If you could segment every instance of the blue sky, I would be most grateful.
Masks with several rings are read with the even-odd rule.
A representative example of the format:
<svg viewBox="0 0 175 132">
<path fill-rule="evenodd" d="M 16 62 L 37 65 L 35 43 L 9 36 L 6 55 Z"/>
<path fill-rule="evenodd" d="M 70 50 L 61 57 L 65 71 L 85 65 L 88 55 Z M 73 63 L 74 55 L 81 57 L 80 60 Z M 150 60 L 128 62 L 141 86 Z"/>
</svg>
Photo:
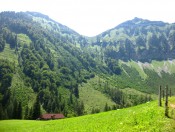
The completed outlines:
<svg viewBox="0 0 175 132">
<path fill-rule="evenodd" d="M 127 20 L 133 19 L 135 17 L 152 20 L 158 20 L 171 23 L 175 22 L 175 0 L 0 0 L 0 11 L 33 11 L 40 12 L 47 15 L 51 18 L 71 28 L 79 33 L 83 35 L 89 36 L 93 36 L 99 34 L 104 31 L 114 27 L 123 22 Z"/>
</svg>

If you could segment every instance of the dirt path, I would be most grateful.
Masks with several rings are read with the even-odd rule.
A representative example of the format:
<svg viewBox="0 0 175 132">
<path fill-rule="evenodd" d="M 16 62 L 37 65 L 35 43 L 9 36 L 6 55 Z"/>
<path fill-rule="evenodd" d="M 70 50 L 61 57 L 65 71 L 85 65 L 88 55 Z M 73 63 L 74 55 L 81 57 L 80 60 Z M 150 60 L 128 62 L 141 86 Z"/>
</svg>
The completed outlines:
<svg viewBox="0 0 175 132">
<path fill-rule="evenodd" d="M 175 109 L 175 104 L 170 104 L 170 107 L 174 109 Z"/>
</svg>

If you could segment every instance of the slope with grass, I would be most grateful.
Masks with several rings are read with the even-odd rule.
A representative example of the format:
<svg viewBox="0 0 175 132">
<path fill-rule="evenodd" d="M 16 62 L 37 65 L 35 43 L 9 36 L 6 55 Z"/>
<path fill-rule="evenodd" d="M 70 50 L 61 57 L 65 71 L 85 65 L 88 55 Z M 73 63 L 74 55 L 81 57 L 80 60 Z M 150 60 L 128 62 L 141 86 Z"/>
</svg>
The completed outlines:
<svg viewBox="0 0 175 132">
<path fill-rule="evenodd" d="M 171 74 L 175 73 L 175 60 L 174 60 L 158 61 L 154 60 L 150 63 L 146 62 L 143 63 L 138 61 L 138 62 L 132 60 L 127 62 L 121 61 L 120 59 L 120 64 L 125 64 L 132 68 L 134 68 L 138 71 L 140 76 L 144 79 L 146 79 L 148 77 L 146 73 L 145 74 L 144 69 L 149 69 L 154 71 L 157 72 L 157 73 L 160 77 L 162 73 L 163 72 Z"/>
<path fill-rule="evenodd" d="M 18 63 L 17 58 L 17 56 L 15 54 L 15 50 L 10 48 L 10 45 L 8 44 L 6 44 L 3 52 L 0 52 L 0 59 L 5 59 L 3 60 L 7 59 L 11 62 Z"/>
<path fill-rule="evenodd" d="M 116 105 L 115 102 L 114 102 L 110 99 L 111 98 L 107 96 L 98 90 L 97 89 L 99 86 L 99 77 L 96 77 L 91 79 L 86 83 L 82 83 L 84 84 L 80 85 L 79 90 L 79 94 L 80 98 L 79 99 L 83 101 L 85 105 L 85 112 L 87 113 L 91 113 L 92 111 L 92 109 L 98 109 L 99 111 L 103 111 L 104 109 L 105 104 L 106 104 L 111 107 Z"/>
<path fill-rule="evenodd" d="M 152 101 L 154 102 L 148 102 L 148 103 L 129 108 L 122 109 L 114 111 L 100 113 L 98 114 L 83 116 L 74 118 L 70 118 L 61 120 L 47 121 L 40 121 L 18 120 L 8 120 L 0 121 L 0 131 L 16 132 L 29 131 L 34 131 L 38 132 L 43 131 L 47 132 L 48 131 L 67 131 L 65 132 L 74 131 L 117 131 L 121 132 L 132 131 L 136 132 L 139 131 L 149 131 L 162 132 L 166 131 L 167 132 L 171 132 L 175 131 L 175 121 L 171 118 L 168 118 L 164 116 L 164 108 L 162 107 L 158 107 L 157 105 L 157 101 Z M 169 99 L 170 103 L 170 104 L 175 102 L 175 98 L 173 97 Z M 171 113 L 172 109 L 170 109 Z M 172 117 L 171 114 L 169 115 Z"/>
</svg>

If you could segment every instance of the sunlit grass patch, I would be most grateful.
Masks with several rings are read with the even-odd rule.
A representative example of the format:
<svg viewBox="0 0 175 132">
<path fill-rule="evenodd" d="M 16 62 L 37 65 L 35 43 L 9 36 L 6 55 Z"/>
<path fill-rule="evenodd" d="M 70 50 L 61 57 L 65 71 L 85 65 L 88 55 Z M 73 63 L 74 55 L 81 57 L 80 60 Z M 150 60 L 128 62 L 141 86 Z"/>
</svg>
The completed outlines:
<svg viewBox="0 0 175 132">
<path fill-rule="evenodd" d="M 58 120 L 44 121 L 14 120 L 10 120 L 0 121 L 0 131 L 9 131 L 7 132 L 14 131 L 18 132 L 27 131 L 34 131 L 38 132 L 42 131 L 47 132 L 53 131 L 72 132 L 76 131 L 80 132 L 85 131 L 85 132 L 94 131 L 114 131 L 125 132 L 129 131 L 132 132 L 148 131 L 163 132 L 167 131 L 171 132 L 175 131 L 175 126 L 172 124 L 175 124 L 175 120 L 168 118 L 164 116 L 164 107 L 158 107 L 157 102 L 158 101 L 152 101 L 154 102 L 149 102 L 144 104 L 129 108 L 121 109 L 113 111 L 90 115 L 72 118 Z M 170 102 L 175 102 L 175 98 L 170 98 Z"/>
</svg>

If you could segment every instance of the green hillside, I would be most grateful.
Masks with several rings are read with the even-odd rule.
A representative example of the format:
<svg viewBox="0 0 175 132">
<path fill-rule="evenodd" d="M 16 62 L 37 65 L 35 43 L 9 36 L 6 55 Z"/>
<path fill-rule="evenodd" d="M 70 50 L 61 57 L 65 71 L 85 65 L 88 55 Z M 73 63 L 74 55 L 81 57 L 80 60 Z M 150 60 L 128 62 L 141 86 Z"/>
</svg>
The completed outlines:
<svg viewBox="0 0 175 132">
<path fill-rule="evenodd" d="M 134 19 L 124 22 L 119 25 L 100 34 L 90 39 L 91 41 L 90 45 L 92 46 L 92 47 L 97 45 L 101 48 L 103 53 L 102 54 L 104 58 L 119 59 L 126 61 L 135 60 L 133 61 L 150 62 L 153 60 L 163 61 L 162 60 L 174 59 L 175 51 L 175 41 L 174 43 L 175 37 L 175 24 L 163 23 L 165 22 L 157 21 L 151 21 L 139 18 L 134 18 Z"/>
<path fill-rule="evenodd" d="M 45 132 L 52 131 L 72 132 L 76 131 L 80 132 L 81 131 L 99 131 L 124 132 L 128 131 L 133 132 L 145 131 L 164 132 L 171 132 L 175 131 L 175 115 L 172 114 L 175 110 L 170 107 L 169 112 L 170 118 L 165 117 L 164 114 L 164 108 L 162 107 L 158 107 L 157 105 L 157 101 L 152 101 L 154 102 L 148 102 L 144 104 L 129 108 L 114 110 L 116 111 L 105 112 L 97 114 L 90 115 L 78 117 L 59 120 L 45 121 L 40 121 L 18 120 L 8 120 L 0 121 L 0 131 L 12 132 L 20 132 L 25 131 L 27 132 L 32 131 L 36 132 L 45 131 Z M 169 99 L 170 104 L 175 104 L 175 99 L 174 97 Z"/>
<path fill-rule="evenodd" d="M 87 83 L 83 83 L 81 86 L 80 84 L 79 91 L 80 98 L 79 99 L 83 101 L 85 105 L 85 112 L 89 113 L 87 114 L 94 112 L 91 110 L 98 110 L 100 112 L 104 111 L 104 110 L 106 103 L 109 107 L 113 108 L 112 107 L 116 105 L 114 101 L 112 101 L 110 97 L 98 90 L 97 89 L 99 86 L 99 82 L 98 84 L 99 78 L 100 77 L 96 77 L 92 79 L 90 79 Z"/>
<path fill-rule="evenodd" d="M 81 35 L 69 28 L 53 20 L 47 16 L 36 12 L 16 12 L 8 11 L 0 13 L 0 119 L 37 119 L 40 113 L 62 113 L 67 117 L 72 117 L 95 113 L 133 106 L 155 99 L 160 84 L 164 88 L 166 84 L 171 88 L 173 95 L 175 92 L 175 51 L 175 36 L 175 25 L 162 22 L 144 20 L 136 18 L 123 23 L 114 28 L 94 37 L 90 38 Z M 38 111 L 38 115 L 33 117 Z"/>
<path fill-rule="evenodd" d="M 48 113 L 61 112 L 66 116 L 76 116 L 81 114 L 76 109 L 80 106 L 78 86 L 83 82 L 87 82 L 88 79 L 95 77 L 94 72 L 97 64 L 89 54 L 80 48 L 82 44 L 83 37 L 69 28 L 59 23 L 54 21 L 47 16 L 34 12 L 22 12 L 18 13 L 12 12 L 1 12 L 0 15 L 0 119 L 31 118 L 34 104 L 37 96 L 40 101 L 41 110 Z M 20 117 L 15 117 L 20 105 L 21 112 Z M 82 110 L 81 115 L 84 114 L 83 109 Z"/>
</svg>

